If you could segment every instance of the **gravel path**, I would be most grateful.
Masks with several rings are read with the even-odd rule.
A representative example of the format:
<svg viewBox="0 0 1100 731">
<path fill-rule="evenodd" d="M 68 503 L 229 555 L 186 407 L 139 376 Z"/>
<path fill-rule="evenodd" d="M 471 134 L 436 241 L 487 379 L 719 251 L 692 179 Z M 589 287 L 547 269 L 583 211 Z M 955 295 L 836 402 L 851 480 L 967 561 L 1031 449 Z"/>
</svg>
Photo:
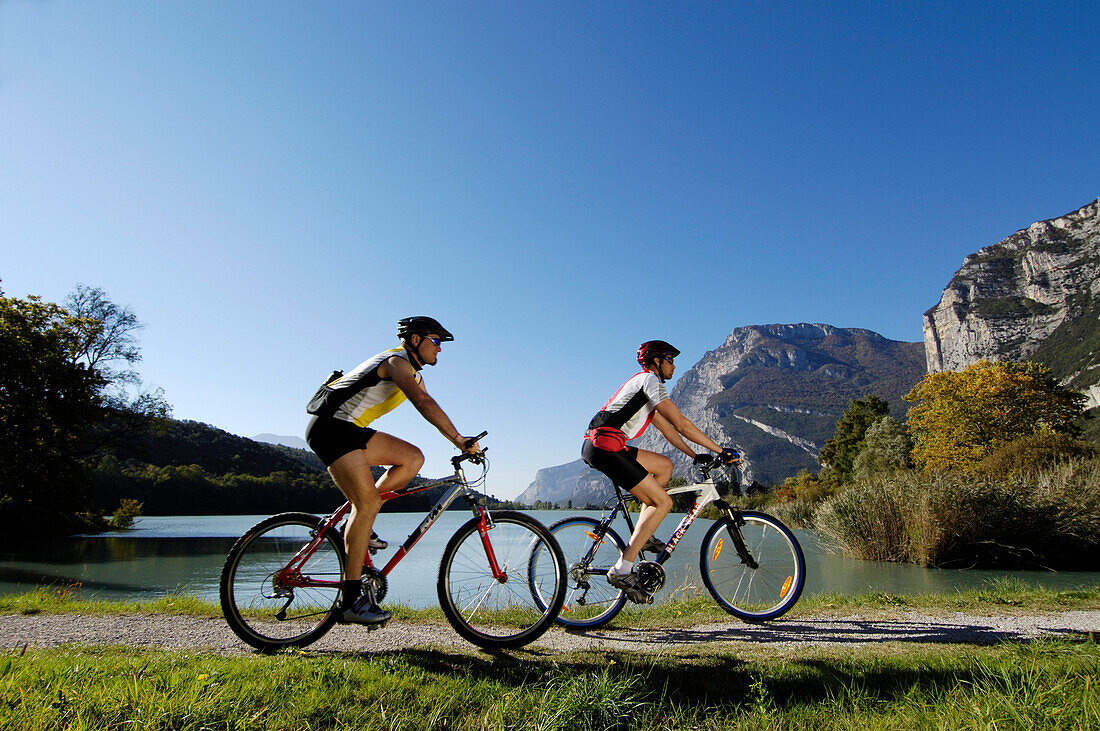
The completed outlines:
<svg viewBox="0 0 1100 731">
<path fill-rule="evenodd" d="M 1024 641 L 1044 637 L 1079 637 L 1090 632 L 1100 637 L 1100 611 L 1092 610 L 1032 616 L 975 616 L 957 612 L 936 616 L 912 612 L 890 617 L 852 615 L 838 618 L 799 617 L 762 625 L 724 622 L 677 629 L 633 629 L 621 626 L 574 634 L 555 627 L 528 648 L 551 653 L 579 650 L 631 650 L 643 652 L 675 651 L 715 642 L 762 643 L 773 645 L 848 646 L 880 642 L 965 643 L 986 644 L 1009 640 Z M 90 615 L 8 615 L 0 615 L 0 636 L 5 647 L 54 647 L 67 644 L 104 645 L 201 650 L 227 655 L 248 655 L 253 651 L 234 636 L 221 618 L 159 615 L 96 616 Z M 309 649 L 378 653 L 425 645 L 475 650 L 445 625 L 417 624 L 393 621 L 381 630 L 371 631 L 355 626 L 337 626 Z"/>
</svg>

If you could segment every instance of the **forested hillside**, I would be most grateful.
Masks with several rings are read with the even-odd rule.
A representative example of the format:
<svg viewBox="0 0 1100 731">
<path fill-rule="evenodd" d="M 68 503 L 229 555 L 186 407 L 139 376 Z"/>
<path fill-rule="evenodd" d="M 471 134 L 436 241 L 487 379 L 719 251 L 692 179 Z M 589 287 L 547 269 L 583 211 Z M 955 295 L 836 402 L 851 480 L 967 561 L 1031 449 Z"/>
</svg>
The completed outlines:
<svg viewBox="0 0 1100 731">
<path fill-rule="evenodd" d="M 125 498 L 142 502 L 144 515 L 265 514 L 295 510 L 319 513 L 331 512 L 345 500 L 313 452 L 258 442 L 198 422 L 169 420 L 164 433 L 146 434 L 119 447 L 114 454 L 101 459 L 93 471 L 96 501 L 105 510 L 110 510 Z M 383 511 L 426 512 L 444 492 L 440 487 L 385 503 Z M 466 508 L 461 500 L 453 508 Z"/>
</svg>

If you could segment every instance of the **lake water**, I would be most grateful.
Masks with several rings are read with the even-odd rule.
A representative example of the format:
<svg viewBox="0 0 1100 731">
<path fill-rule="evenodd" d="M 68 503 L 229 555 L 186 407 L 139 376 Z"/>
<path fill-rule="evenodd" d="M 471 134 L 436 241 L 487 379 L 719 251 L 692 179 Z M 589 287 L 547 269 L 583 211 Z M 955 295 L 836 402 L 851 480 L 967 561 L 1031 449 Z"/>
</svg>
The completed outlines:
<svg viewBox="0 0 1100 731">
<path fill-rule="evenodd" d="M 109 599 L 149 599 L 175 591 L 217 602 L 219 577 L 224 559 L 235 539 L 265 516 L 227 516 L 154 516 L 138 518 L 132 530 L 56 540 L 15 550 L 0 548 L 0 593 L 22 592 L 43 585 L 78 586 L 81 596 Z M 872 591 L 906 594 L 952 591 L 979 587 L 1006 576 L 1031 584 L 1061 589 L 1095 586 L 1100 579 L 1100 572 L 1034 572 L 925 569 L 911 565 L 850 560 L 825 552 L 812 532 L 796 531 L 807 559 L 806 593 L 862 594 Z M 435 606 L 438 564 L 446 541 L 470 516 L 469 511 L 447 511 L 389 576 L 388 598 L 417 607 Z M 698 577 L 698 547 L 711 521 L 696 520 L 665 567 L 669 577 L 663 594 L 690 581 L 701 587 Z M 376 522 L 376 529 L 393 547 L 375 556 L 375 565 L 382 566 L 423 517 L 419 513 L 383 513 Z M 599 511 L 528 511 L 546 525 L 569 515 L 584 514 L 600 517 Z M 669 516 L 657 533 L 666 539 L 681 516 Z"/>
</svg>

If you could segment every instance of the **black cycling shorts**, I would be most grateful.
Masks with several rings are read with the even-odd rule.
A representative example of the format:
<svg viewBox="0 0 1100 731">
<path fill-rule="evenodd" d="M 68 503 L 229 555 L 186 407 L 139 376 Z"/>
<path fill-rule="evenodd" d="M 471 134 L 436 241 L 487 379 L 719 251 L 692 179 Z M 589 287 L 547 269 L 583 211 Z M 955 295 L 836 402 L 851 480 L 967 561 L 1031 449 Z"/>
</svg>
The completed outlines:
<svg viewBox="0 0 1100 731">
<path fill-rule="evenodd" d="M 629 445 L 625 450 L 617 452 L 611 452 L 597 448 L 586 438 L 582 448 L 582 458 L 586 464 L 606 475 L 616 485 L 624 490 L 629 491 L 638 486 L 650 473 L 637 460 L 638 448 Z"/>
<path fill-rule="evenodd" d="M 364 448 L 372 436 L 377 432 L 373 429 L 359 426 L 351 422 L 329 417 L 314 416 L 307 427 L 306 440 L 309 446 L 327 467 L 339 458 L 355 450 Z"/>
</svg>

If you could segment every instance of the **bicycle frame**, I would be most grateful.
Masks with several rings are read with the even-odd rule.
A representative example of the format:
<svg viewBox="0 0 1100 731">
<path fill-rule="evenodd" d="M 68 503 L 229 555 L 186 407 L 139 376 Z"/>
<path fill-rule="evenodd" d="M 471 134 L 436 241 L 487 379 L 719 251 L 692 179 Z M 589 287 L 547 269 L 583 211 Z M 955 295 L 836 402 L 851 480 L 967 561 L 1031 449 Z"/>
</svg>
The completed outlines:
<svg viewBox="0 0 1100 731">
<path fill-rule="evenodd" d="M 387 576 L 459 496 L 466 499 L 475 518 L 479 519 L 478 529 L 494 577 L 499 581 L 506 576 L 498 564 L 488 534 L 493 527 L 491 515 L 472 495 L 461 464 L 469 456 L 460 455 L 451 459 L 456 472 L 453 476 L 401 488 L 381 495 L 383 502 L 420 492 L 442 485 L 453 484 L 453 488 L 440 498 L 379 573 Z M 301 549 L 276 576 L 281 583 L 291 588 L 312 587 L 339 587 L 343 579 L 333 581 L 310 578 L 303 576 L 300 569 L 320 546 L 327 532 L 336 528 L 351 510 L 351 503 L 347 502 L 323 520 L 322 525 L 313 535 L 312 540 Z M 364 558 L 364 566 L 373 570 L 374 566 L 369 551 Z"/>
<path fill-rule="evenodd" d="M 737 511 L 722 499 L 714 482 L 706 470 L 702 482 L 670 488 L 667 492 L 669 496 L 687 493 L 698 493 L 695 502 L 679 524 L 661 552 L 654 561 L 663 565 L 675 550 L 689 528 L 706 506 L 713 503 L 725 512 L 732 522 L 732 529 L 740 528 L 744 523 Z M 605 534 L 621 511 L 632 534 L 634 530 L 634 525 L 627 507 L 627 498 L 619 487 L 615 485 L 615 496 L 607 504 L 616 503 L 614 507 L 602 520 L 597 530 L 600 538 Z M 754 569 L 758 564 L 748 551 L 743 539 L 738 530 L 730 530 L 729 533 L 742 562 Z M 591 561 L 599 544 L 598 540 L 582 560 L 586 562 Z"/>
</svg>

